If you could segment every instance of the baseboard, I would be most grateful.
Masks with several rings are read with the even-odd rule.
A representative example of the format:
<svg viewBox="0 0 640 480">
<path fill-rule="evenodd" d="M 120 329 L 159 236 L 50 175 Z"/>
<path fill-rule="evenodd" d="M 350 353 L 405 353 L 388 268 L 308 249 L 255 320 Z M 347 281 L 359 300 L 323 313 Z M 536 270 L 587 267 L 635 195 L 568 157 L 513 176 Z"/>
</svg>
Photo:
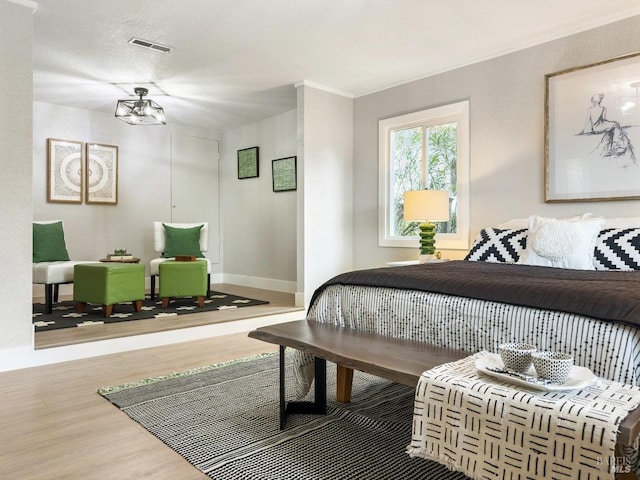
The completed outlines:
<svg viewBox="0 0 640 480">
<path fill-rule="evenodd" d="M 217 273 L 211 273 L 211 284 L 230 283 L 236 285 L 241 285 L 250 287 L 287 293 L 295 293 L 297 285 L 295 282 L 240 275 Z M 44 285 L 40 284 L 32 284 L 32 298 L 39 298 L 44 299 Z M 59 296 L 73 296 L 73 284 L 61 284 L 59 287 Z M 145 287 L 148 292 L 150 289 L 150 277 L 145 277 Z M 300 306 L 296 301 L 296 305 Z"/>
<path fill-rule="evenodd" d="M 304 310 L 284 313 L 201 326 L 112 339 L 65 346 L 40 349 L 35 349 L 31 346 L 5 349 L 0 349 L 0 372 L 15 370 L 117 353 L 185 342 L 207 338 L 245 332 L 267 325 L 303 319 L 305 315 Z"/>
<path fill-rule="evenodd" d="M 232 274 L 223 274 L 223 283 L 227 283 L 262 289 L 288 293 L 296 293 L 297 282 L 248 276 Z"/>
</svg>

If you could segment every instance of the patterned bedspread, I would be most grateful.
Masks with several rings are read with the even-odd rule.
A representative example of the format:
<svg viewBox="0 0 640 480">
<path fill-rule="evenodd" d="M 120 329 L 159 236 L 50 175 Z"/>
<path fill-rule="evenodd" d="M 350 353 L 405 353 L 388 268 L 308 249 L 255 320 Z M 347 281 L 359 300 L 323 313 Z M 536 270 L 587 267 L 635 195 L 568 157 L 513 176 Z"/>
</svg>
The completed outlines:
<svg viewBox="0 0 640 480">
<path fill-rule="evenodd" d="M 496 352 L 500 343 L 515 341 L 534 343 L 539 349 L 565 352 L 573 355 L 576 364 L 590 369 L 599 377 L 640 387 L 640 329 L 625 323 L 603 320 L 586 315 L 447 294 L 420 290 L 388 287 L 336 284 L 325 286 L 317 295 L 307 314 L 309 320 L 335 324 L 395 337 L 411 339 L 468 351 L 472 353 L 484 350 Z M 296 366 L 296 393 L 301 396 L 308 391 L 312 378 L 311 370 L 312 358 L 297 351 L 295 358 Z M 412 267 L 392 267 L 384 270 L 399 270 Z"/>
<path fill-rule="evenodd" d="M 640 404 L 640 388 L 604 380 L 574 391 L 540 392 L 484 376 L 475 369 L 475 360 L 489 352 L 481 352 L 459 361 L 439 366 L 423 373 L 419 380 L 416 391 L 411 442 L 406 451 L 411 455 L 434 460 L 444 464 L 451 470 L 460 471 L 473 478 L 486 479 L 523 478 L 544 480 L 549 478 L 607 480 L 613 480 L 615 471 L 619 473 L 638 471 L 638 446 L 629 447 L 625 457 L 616 456 L 615 449 L 618 426 L 623 418 Z"/>
</svg>

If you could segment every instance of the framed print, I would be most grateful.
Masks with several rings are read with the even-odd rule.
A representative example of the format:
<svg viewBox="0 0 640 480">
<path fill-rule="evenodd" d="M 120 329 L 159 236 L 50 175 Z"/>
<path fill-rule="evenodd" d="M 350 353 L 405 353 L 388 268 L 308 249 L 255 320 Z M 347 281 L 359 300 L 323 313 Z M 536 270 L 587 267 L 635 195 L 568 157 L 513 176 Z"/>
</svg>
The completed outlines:
<svg viewBox="0 0 640 480">
<path fill-rule="evenodd" d="M 254 147 L 243 149 L 237 151 L 238 175 L 238 179 L 254 178 L 259 176 L 259 147 Z"/>
<path fill-rule="evenodd" d="M 118 146 L 88 143 L 86 145 L 86 204 L 117 204 L 118 198 Z"/>
<path fill-rule="evenodd" d="M 640 146 L 640 52 L 593 64 L 545 75 L 545 202 L 573 202 L 640 199 L 640 163 L 638 158 Z"/>
<path fill-rule="evenodd" d="M 272 160 L 272 172 L 273 192 L 278 192 L 296 190 L 297 186 L 296 169 L 296 156 Z"/>
<path fill-rule="evenodd" d="M 81 203 L 83 195 L 83 142 L 47 138 L 47 201 L 54 203 Z"/>
</svg>

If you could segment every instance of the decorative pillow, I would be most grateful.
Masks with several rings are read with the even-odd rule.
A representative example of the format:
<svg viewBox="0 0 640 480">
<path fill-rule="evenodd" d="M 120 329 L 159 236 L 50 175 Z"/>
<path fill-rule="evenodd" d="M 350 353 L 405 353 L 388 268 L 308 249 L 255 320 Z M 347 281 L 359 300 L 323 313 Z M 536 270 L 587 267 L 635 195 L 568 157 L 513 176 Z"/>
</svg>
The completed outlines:
<svg viewBox="0 0 640 480">
<path fill-rule="evenodd" d="M 478 235 L 465 259 L 471 261 L 481 261 L 495 263 L 516 263 L 526 247 L 528 230 L 526 228 L 520 229 L 509 229 L 485 228 Z"/>
<path fill-rule="evenodd" d="M 33 222 L 33 263 L 60 261 L 69 261 L 70 259 L 66 246 L 65 241 L 62 221 L 42 223 Z"/>
<path fill-rule="evenodd" d="M 601 230 L 597 236 L 593 262 L 596 270 L 640 270 L 640 228 L 611 228 Z"/>
<path fill-rule="evenodd" d="M 199 241 L 200 239 L 200 232 L 204 225 L 186 228 L 179 228 L 173 227 L 163 224 L 165 232 L 165 249 L 162 256 L 166 258 L 171 258 L 177 255 L 189 255 L 199 257 L 204 257 L 200 249 Z"/>
<path fill-rule="evenodd" d="M 522 264 L 544 266 L 560 268 L 590 270 L 594 270 L 593 259 L 595 243 L 596 238 L 604 221 L 602 218 L 589 218 L 570 221 L 531 216 L 530 221 L 527 247 L 517 263 Z"/>
<path fill-rule="evenodd" d="M 530 219 L 528 218 L 517 218 L 511 219 L 498 224 L 493 228 L 504 229 L 517 229 L 528 228 Z M 584 213 L 584 214 L 568 217 L 561 218 L 562 220 L 571 221 L 575 221 L 584 219 L 588 218 L 592 218 L 592 213 Z M 618 225 L 612 225 L 612 227 L 618 227 Z M 640 226 L 640 222 L 635 224 Z"/>
</svg>

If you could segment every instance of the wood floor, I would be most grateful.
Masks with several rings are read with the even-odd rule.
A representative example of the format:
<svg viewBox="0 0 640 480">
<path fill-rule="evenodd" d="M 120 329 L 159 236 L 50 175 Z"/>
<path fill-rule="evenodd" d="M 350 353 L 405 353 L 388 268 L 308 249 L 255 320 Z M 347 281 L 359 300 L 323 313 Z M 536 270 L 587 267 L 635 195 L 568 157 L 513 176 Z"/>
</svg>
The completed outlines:
<svg viewBox="0 0 640 480">
<path fill-rule="evenodd" d="M 253 288 L 229 284 L 213 284 L 211 288 L 216 291 L 268 301 L 269 304 L 242 308 L 190 314 L 171 317 L 123 322 L 80 328 L 69 328 L 35 333 L 35 348 L 40 349 L 143 334 L 158 332 L 231 321 L 246 318 L 251 318 L 302 310 L 302 308 L 295 306 L 295 299 L 293 294 Z"/>
<path fill-rule="evenodd" d="M 194 480 L 207 478 L 169 448 L 96 393 L 100 387 L 136 381 L 147 377 L 160 375 L 274 350 L 276 346 L 248 338 L 244 333 L 98 357 L 46 366 L 0 373 L 0 479 L 5 480 L 138 480 L 142 479 L 165 480 Z"/>
</svg>

